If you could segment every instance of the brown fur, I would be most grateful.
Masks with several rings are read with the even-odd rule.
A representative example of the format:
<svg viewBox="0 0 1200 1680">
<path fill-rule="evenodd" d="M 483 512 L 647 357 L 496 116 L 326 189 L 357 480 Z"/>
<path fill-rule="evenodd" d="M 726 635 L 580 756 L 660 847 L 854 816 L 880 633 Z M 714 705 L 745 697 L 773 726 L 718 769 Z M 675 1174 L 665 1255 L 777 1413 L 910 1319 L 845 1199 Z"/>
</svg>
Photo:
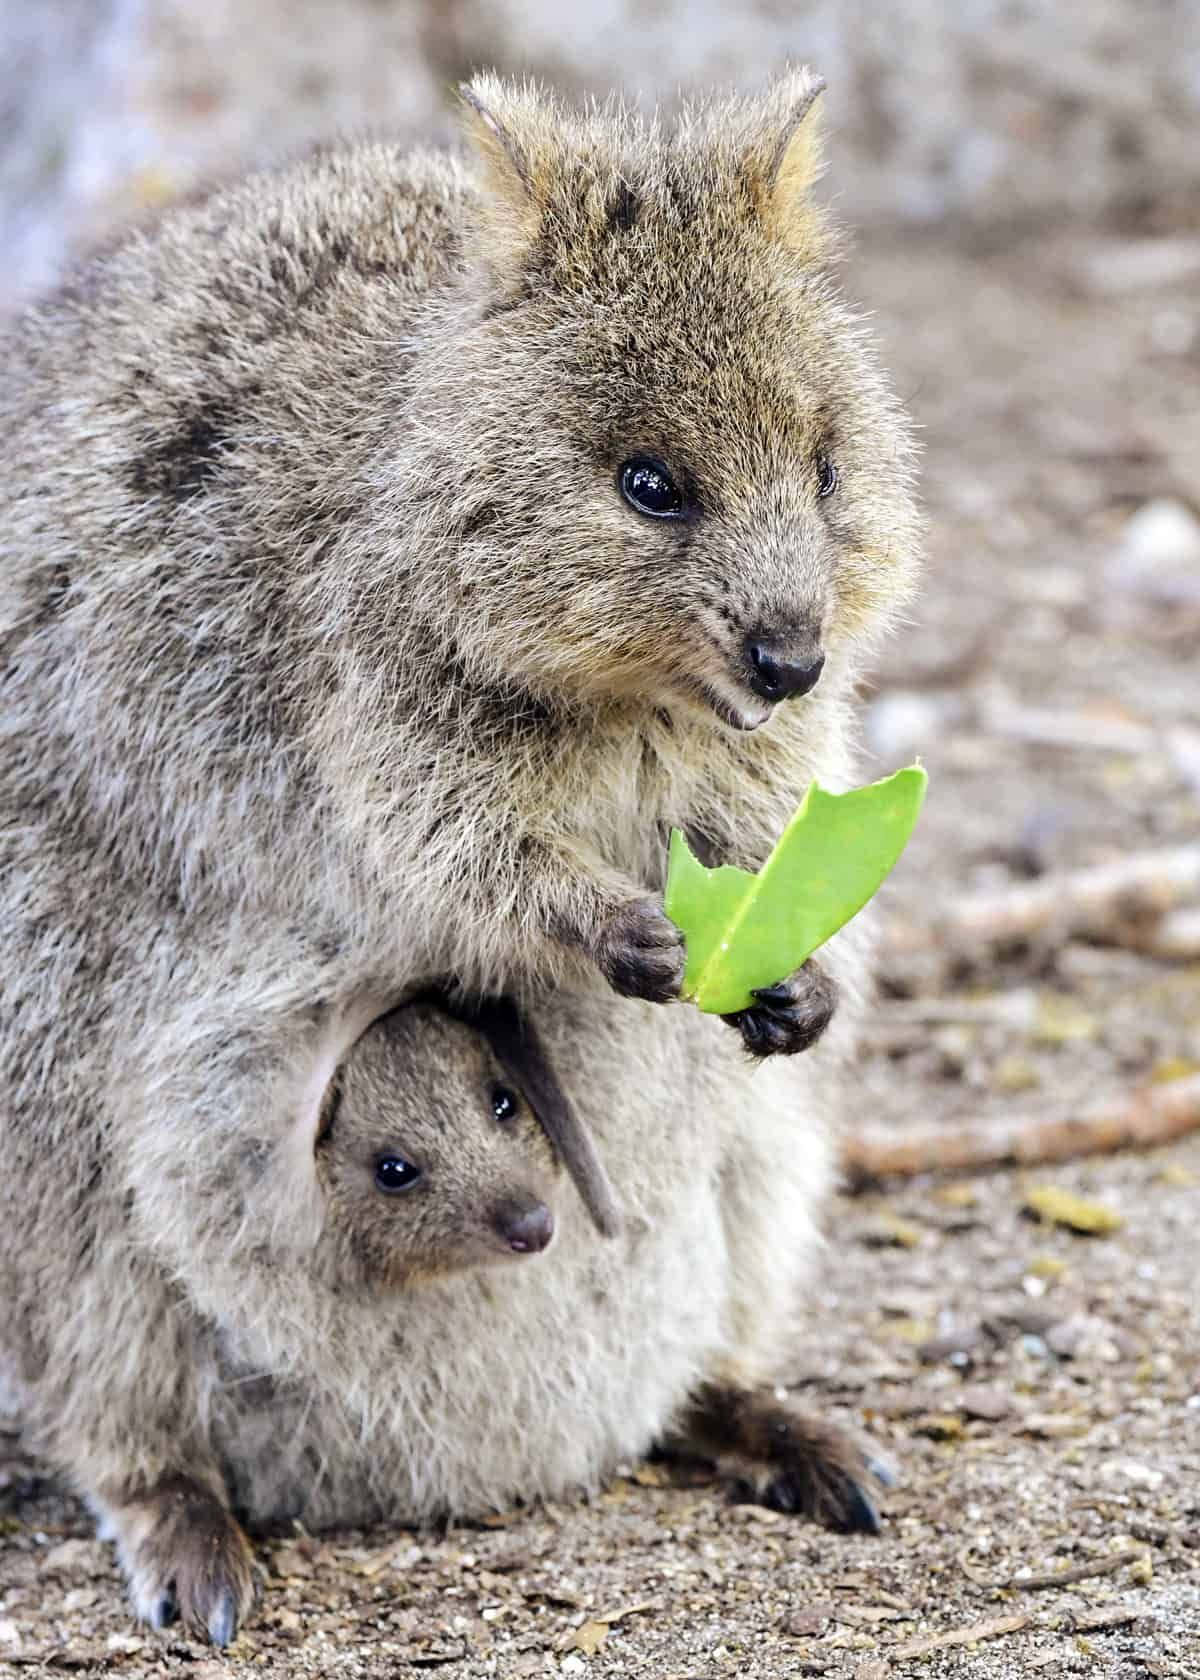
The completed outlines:
<svg viewBox="0 0 1200 1680">
<path fill-rule="evenodd" d="M 767 1390 L 703 1385 L 680 1421 L 681 1439 L 688 1447 L 710 1453 L 727 1466 L 741 1470 L 751 1497 L 771 1509 L 805 1515 L 836 1531 L 879 1532 L 880 1522 L 869 1489 L 871 1478 L 885 1482 L 891 1479 L 876 1459 L 869 1459 L 850 1434 Z"/>
<path fill-rule="evenodd" d="M 227 1506 L 223 1490 L 216 1494 L 186 1477 L 168 1477 L 145 1489 L 130 1488 L 120 1501 L 121 1516 L 117 1536 L 132 1598 L 145 1619 L 160 1629 L 180 1619 L 189 1632 L 205 1633 L 216 1646 L 228 1646 L 257 1597 L 257 1577 L 249 1543 Z"/>
<path fill-rule="evenodd" d="M 211 1323 L 271 1379 L 303 1342 L 317 1470 L 290 1471 L 286 1494 L 330 1520 L 372 1507 L 417 1517 L 595 1478 L 617 1453 L 641 1449 L 715 1360 L 759 1381 L 777 1362 L 827 1164 L 822 1118 L 833 1096 L 832 1052 L 848 1043 L 866 964 L 861 924 L 822 954 L 843 1002 L 825 1043 L 793 1068 L 752 1071 L 720 1045 L 723 1027 L 595 993 L 595 966 L 625 991 L 661 999 L 677 988 L 683 951 L 658 902 L 669 825 L 703 831 L 720 859 L 756 867 L 814 774 L 836 787 L 852 777 L 850 711 L 863 656 L 910 591 L 916 546 L 907 430 L 859 327 L 827 273 L 827 226 L 808 201 L 813 81 L 799 71 L 759 100 L 715 101 L 667 133 L 612 106 L 583 115 L 485 77 L 473 84 L 475 154 L 466 161 L 372 145 L 323 152 L 279 174 L 254 176 L 131 236 L 12 328 L 0 390 L 0 982 L 0 1343 L 34 1442 L 105 1511 L 172 1478 L 218 1485 L 213 1432 L 227 1351 L 202 1353 Z M 481 993 L 538 994 L 556 1072 L 632 1203 L 654 1213 L 601 1263 L 581 1236 L 556 1246 L 563 1296 L 539 1295 L 542 1267 L 495 1272 L 508 1317 L 493 1321 L 468 1276 L 430 1283 L 454 1341 L 415 1345 L 402 1392 L 384 1404 L 390 1333 L 368 1310 L 340 1366 L 330 1351 L 350 1308 L 311 1296 L 309 1328 L 271 1288 L 318 1240 L 322 1208 L 311 1147 L 329 1078 L 369 1022 L 444 973 Z M 482 1436 L 480 1369 L 537 1296 L 538 1316 L 525 1324 L 521 1438 Z M 826 653 L 819 687 L 773 712 L 747 688 L 747 635 Z M 622 460 L 653 453 L 689 492 L 687 519 L 645 520 L 617 492 Z M 287 1501 L 270 1480 L 273 1443 L 250 1444 L 230 1422 L 227 1468 L 263 1513 Z M 720 1219 L 679 1167 L 691 1145 L 722 1186 Z M 446 1427 L 414 1457 L 420 1394 L 436 1392 Z M 711 1244 L 701 1311 L 670 1290 L 695 1285 L 690 1243 Z M 565 1365 L 545 1357 L 550 1321 L 587 1351 Z M 387 1504 L 363 1459 L 364 1440 L 389 1474 Z M 590 1275 L 603 1263 L 612 1288 L 599 1319 Z M 610 1054 L 624 1076 L 598 1109 Z M 778 1049 L 803 1039 L 782 1008 Z M 841 474 L 836 494 L 820 496 L 826 461 Z"/>
</svg>

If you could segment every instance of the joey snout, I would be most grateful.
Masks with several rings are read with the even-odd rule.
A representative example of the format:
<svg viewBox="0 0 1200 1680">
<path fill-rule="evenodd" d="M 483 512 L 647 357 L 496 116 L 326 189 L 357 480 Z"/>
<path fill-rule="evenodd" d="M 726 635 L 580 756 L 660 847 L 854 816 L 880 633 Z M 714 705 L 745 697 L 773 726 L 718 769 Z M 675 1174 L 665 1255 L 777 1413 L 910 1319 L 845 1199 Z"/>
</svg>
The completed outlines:
<svg viewBox="0 0 1200 1680">
<path fill-rule="evenodd" d="M 510 1198 L 501 1202 L 493 1209 L 491 1220 L 493 1228 L 505 1246 L 514 1254 L 529 1254 L 542 1252 L 551 1244 L 555 1231 L 554 1215 L 544 1203 L 528 1198 Z"/>
</svg>

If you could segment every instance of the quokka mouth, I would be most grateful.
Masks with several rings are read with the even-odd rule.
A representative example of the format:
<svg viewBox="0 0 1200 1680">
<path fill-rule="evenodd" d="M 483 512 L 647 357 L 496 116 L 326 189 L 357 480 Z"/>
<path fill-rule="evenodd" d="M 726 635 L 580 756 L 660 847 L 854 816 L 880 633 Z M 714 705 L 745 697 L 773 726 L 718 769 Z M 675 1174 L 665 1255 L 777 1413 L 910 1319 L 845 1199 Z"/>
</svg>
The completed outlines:
<svg viewBox="0 0 1200 1680">
<path fill-rule="evenodd" d="M 711 685 L 705 684 L 701 690 L 704 700 L 723 722 L 739 731 L 749 733 L 759 728 L 772 715 L 773 707 L 765 702 L 748 700 L 745 705 L 739 706 Z"/>
</svg>

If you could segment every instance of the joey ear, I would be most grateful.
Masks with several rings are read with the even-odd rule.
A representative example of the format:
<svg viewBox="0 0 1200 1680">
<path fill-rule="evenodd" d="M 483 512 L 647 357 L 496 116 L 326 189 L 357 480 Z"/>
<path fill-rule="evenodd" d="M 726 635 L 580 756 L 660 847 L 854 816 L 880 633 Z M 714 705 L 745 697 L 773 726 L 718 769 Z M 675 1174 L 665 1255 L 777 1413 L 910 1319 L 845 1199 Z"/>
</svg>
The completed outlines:
<svg viewBox="0 0 1200 1680">
<path fill-rule="evenodd" d="M 760 136 L 745 160 L 760 215 L 768 233 L 803 256 L 814 255 L 822 242 L 823 216 L 811 201 L 811 189 L 824 168 L 823 139 L 819 101 L 826 84 L 821 76 L 805 68 L 782 79 L 771 91 L 762 107 Z"/>
<path fill-rule="evenodd" d="M 313 1143 L 314 1150 L 326 1141 L 332 1131 L 343 1100 L 344 1080 L 344 1067 L 339 1066 L 334 1072 L 320 1100 Z"/>
<path fill-rule="evenodd" d="M 480 165 L 481 198 L 479 231 L 483 256 L 502 274 L 518 262 L 537 237 L 553 158 L 553 129 L 547 102 L 530 84 L 520 88 L 492 75 L 479 75 L 458 89 L 464 105 L 463 129 Z"/>
<path fill-rule="evenodd" d="M 620 1210 L 616 1195 L 586 1128 L 580 1122 L 552 1070 L 534 1026 L 509 997 L 463 1000 L 443 996 L 447 1010 L 482 1033 L 504 1072 L 523 1093 L 540 1125 L 563 1162 L 598 1232 L 612 1237 L 620 1227 Z"/>
</svg>

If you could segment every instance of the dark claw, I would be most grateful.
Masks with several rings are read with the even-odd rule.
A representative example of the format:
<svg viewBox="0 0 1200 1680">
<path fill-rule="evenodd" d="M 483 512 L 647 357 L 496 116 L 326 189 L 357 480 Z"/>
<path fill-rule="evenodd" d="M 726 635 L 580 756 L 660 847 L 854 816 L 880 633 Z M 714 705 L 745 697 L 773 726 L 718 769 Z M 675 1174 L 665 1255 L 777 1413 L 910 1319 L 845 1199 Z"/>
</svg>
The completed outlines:
<svg viewBox="0 0 1200 1680">
<path fill-rule="evenodd" d="M 874 1504 L 862 1488 L 855 1484 L 849 1494 L 844 1511 L 844 1519 L 838 1531 L 850 1533 L 856 1532 L 877 1535 L 881 1533 L 882 1526 L 879 1514 Z"/>
<path fill-rule="evenodd" d="M 231 1644 L 236 1636 L 237 1628 L 237 1608 L 235 1599 L 232 1593 L 227 1590 L 221 1593 L 209 1616 L 207 1625 L 210 1639 L 215 1646 L 223 1648 Z"/>
<path fill-rule="evenodd" d="M 837 999 L 835 983 L 812 959 L 792 976 L 771 986 L 755 989 L 752 994 L 757 1001 L 754 1007 L 721 1017 L 726 1023 L 740 1030 L 746 1051 L 758 1058 L 776 1054 L 796 1054 L 808 1048 L 820 1038 L 833 1016 Z"/>
<path fill-rule="evenodd" d="M 898 1479 L 892 1468 L 885 1462 L 877 1458 L 868 1458 L 867 1463 L 867 1468 L 870 1474 L 885 1488 L 892 1488 L 897 1485 Z"/>
<path fill-rule="evenodd" d="M 155 1606 L 151 1620 L 151 1624 L 154 1629 L 159 1631 L 175 1623 L 179 1618 L 179 1610 L 173 1594 L 168 1592 L 162 1595 Z"/>
<path fill-rule="evenodd" d="M 786 1472 L 772 1479 L 762 1494 L 762 1503 L 768 1508 L 787 1514 L 800 1514 L 813 1516 L 834 1532 L 880 1535 L 882 1527 L 880 1516 L 872 1500 L 861 1486 L 847 1475 L 830 1476 L 818 1509 L 813 1509 L 813 1488 L 798 1481 L 792 1474 Z"/>
</svg>

